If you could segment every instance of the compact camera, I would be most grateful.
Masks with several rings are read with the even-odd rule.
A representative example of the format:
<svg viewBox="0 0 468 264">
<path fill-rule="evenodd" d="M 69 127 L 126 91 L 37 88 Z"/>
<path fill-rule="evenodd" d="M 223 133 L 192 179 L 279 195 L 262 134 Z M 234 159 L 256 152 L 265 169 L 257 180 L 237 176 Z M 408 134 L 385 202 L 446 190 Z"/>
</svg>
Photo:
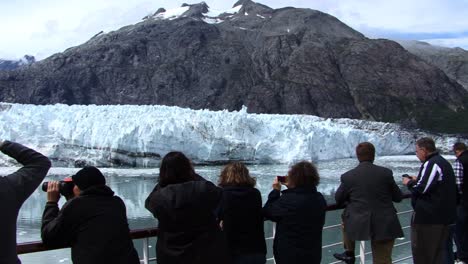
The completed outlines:
<svg viewBox="0 0 468 264">
<path fill-rule="evenodd" d="M 277 176 L 278 181 L 281 183 L 285 183 L 287 179 L 285 178 L 288 176 Z"/>
</svg>

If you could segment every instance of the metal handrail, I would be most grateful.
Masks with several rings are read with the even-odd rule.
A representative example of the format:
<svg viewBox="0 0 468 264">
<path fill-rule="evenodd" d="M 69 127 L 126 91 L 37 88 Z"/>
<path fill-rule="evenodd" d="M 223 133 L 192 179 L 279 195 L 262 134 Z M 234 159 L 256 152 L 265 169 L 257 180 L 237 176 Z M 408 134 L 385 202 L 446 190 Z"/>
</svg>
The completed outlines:
<svg viewBox="0 0 468 264">
<path fill-rule="evenodd" d="M 140 261 L 147 264 L 151 261 L 155 261 L 157 258 L 149 258 L 149 244 L 148 239 L 151 237 L 156 237 L 159 232 L 159 228 L 146 228 L 144 229 L 135 229 L 130 231 L 130 236 L 132 240 L 139 239 L 144 239 L 143 244 L 143 260 Z M 59 249 L 68 248 L 70 246 L 54 247 L 46 246 L 40 241 L 33 241 L 31 242 L 19 243 L 16 248 L 17 250 L 17 254 L 24 254 L 41 252 Z M 372 252 L 364 252 L 365 248 L 364 241 L 361 241 L 360 246 L 360 253 L 361 263 L 364 263 L 364 256 Z M 331 211 L 343 209 L 344 205 L 332 204 L 326 207 L 326 211 Z M 331 225 L 323 227 L 323 230 L 339 228 L 343 225 L 340 224 Z M 322 246 L 322 250 L 323 249 L 343 244 L 343 242 L 338 242 Z M 395 263 L 411 258 L 410 256 L 394 261 Z M 399 212 L 398 215 L 412 212 L 412 209 L 407 211 Z M 393 246 L 395 247 L 410 243 L 409 241 Z M 410 194 L 404 194 L 403 199 L 410 198 Z M 270 240 L 274 238 L 274 236 L 270 237 L 266 237 L 265 240 Z M 329 263 L 331 264 L 336 263 L 340 263 L 341 261 Z M 405 226 L 403 229 L 409 228 L 409 226 Z M 270 258 L 266 260 L 274 260 L 274 258 Z"/>
<path fill-rule="evenodd" d="M 68 248 L 70 247 L 68 246 L 56 247 L 45 246 L 42 242 L 43 241 L 33 241 L 31 242 L 19 243 L 16 248 L 17 250 L 17 254 L 23 254 L 40 252 L 59 249 Z M 131 239 L 141 239 L 146 238 L 153 237 L 157 236 L 159 231 L 158 228 L 147 228 L 145 229 L 135 229 L 130 231 L 130 235 Z"/>
</svg>

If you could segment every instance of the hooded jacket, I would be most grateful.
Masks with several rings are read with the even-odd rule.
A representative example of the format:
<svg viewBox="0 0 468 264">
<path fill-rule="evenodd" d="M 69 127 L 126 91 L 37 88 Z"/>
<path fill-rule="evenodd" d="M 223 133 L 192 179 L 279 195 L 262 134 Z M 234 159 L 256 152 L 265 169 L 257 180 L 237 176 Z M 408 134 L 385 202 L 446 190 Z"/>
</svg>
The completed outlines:
<svg viewBox="0 0 468 264">
<path fill-rule="evenodd" d="M 272 190 L 269 195 L 268 200 L 263 209 L 266 218 L 277 223 L 276 232 L 274 239 L 273 251 L 275 258 L 276 264 L 299 264 L 303 263 L 312 264 L 318 264 L 321 262 L 322 244 L 322 231 L 325 221 L 325 216 L 326 202 L 322 194 L 316 190 L 316 187 L 297 187 L 282 191 L 276 190 Z"/>
<path fill-rule="evenodd" d="M 159 264 L 184 264 L 188 263 L 193 264 L 224 264 L 229 262 L 228 258 L 225 238 L 218 225 L 216 220 L 215 213 L 217 207 L 221 199 L 222 190 L 209 181 L 191 181 L 178 184 L 173 184 L 163 187 L 156 186 L 145 202 L 145 207 L 159 220 L 159 232 L 156 247 L 156 256 Z"/>
<path fill-rule="evenodd" d="M 240 186 L 227 186 L 223 188 L 223 197 L 219 212 L 219 220 L 223 220 L 223 230 L 227 237 L 229 252 L 233 256 L 252 254 L 266 254 L 266 247 L 264 229 L 264 222 L 262 212 L 262 201 L 260 191 L 254 187 Z"/>
<path fill-rule="evenodd" d="M 20 144 L 7 141 L 0 145 L 0 150 L 7 155 L 17 160 L 23 167 L 11 174 L 4 177 L 0 177 L 0 211 L 2 214 L 0 218 L 0 264 L 15 264 L 20 263 L 16 253 L 16 228 L 17 216 L 22 205 L 25 201 L 35 190 L 45 177 L 51 165 L 50 160 L 46 157 L 39 153 Z"/>
<path fill-rule="evenodd" d="M 81 192 L 79 196 L 71 199 L 66 202 L 60 211 L 56 202 L 47 202 L 43 215 L 42 220 L 41 236 L 45 245 L 54 247 L 65 246 L 71 246 L 72 260 L 74 264 L 97 264 L 102 263 L 125 264 L 136 264 L 140 263 L 137 253 L 133 245 L 130 235 L 124 202 L 106 185 L 97 185 L 86 189 Z"/>
</svg>

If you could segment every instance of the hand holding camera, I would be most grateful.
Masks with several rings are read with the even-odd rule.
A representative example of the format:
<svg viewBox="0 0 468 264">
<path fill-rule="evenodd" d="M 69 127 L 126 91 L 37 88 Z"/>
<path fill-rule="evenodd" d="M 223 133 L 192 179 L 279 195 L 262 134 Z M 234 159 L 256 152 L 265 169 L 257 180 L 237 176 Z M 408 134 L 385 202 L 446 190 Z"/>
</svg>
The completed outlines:
<svg viewBox="0 0 468 264">
<path fill-rule="evenodd" d="M 287 180 L 287 176 L 277 176 L 278 182 L 282 184 L 285 184 Z"/>
<path fill-rule="evenodd" d="M 406 185 L 411 181 L 416 180 L 416 177 L 408 175 L 409 174 L 403 174 L 402 177 L 403 184 Z"/>
<path fill-rule="evenodd" d="M 281 190 L 281 185 L 283 185 L 287 186 L 287 176 L 276 176 L 274 180 L 272 185 L 273 189 L 280 190 Z"/>
</svg>

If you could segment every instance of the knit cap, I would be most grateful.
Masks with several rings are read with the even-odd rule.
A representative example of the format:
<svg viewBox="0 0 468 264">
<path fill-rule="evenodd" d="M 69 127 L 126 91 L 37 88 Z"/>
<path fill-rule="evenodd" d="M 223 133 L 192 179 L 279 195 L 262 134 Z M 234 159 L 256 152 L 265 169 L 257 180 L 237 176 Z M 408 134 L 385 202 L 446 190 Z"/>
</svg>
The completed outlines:
<svg viewBox="0 0 468 264">
<path fill-rule="evenodd" d="M 93 166 L 87 166 L 82 169 L 78 171 L 75 175 L 72 176 L 73 182 L 77 185 L 80 190 L 84 190 L 90 187 L 98 185 L 105 185 L 106 183 L 105 178 L 98 168 L 97 168 Z"/>
</svg>

